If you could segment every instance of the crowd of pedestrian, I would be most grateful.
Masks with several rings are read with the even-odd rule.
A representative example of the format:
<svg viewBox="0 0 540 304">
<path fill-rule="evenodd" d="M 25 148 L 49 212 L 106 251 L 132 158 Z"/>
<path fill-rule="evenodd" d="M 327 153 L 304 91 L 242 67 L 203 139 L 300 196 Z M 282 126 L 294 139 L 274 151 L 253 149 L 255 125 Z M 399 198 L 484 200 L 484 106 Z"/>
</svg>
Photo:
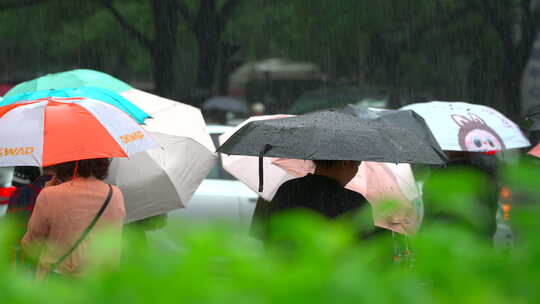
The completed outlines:
<svg viewBox="0 0 540 304">
<path fill-rule="evenodd" d="M 0 139 L 8 148 L 0 148 L 1 166 L 17 166 L 14 183 L 18 188 L 9 200 L 6 218 L 13 225 L 12 241 L 8 249 L 16 267 L 35 271 L 39 279 L 51 276 L 81 277 L 93 269 L 116 268 L 121 259 L 121 246 L 126 231 L 145 239 L 145 231 L 159 229 L 166 224 L 166 212 L 185 207 L 194 190 L 216 160 L 211 137 L 206 130 L 200 110 L 134 89 L 97 71 L 76 70 L 46 76 L 29 82 L 43 82 L 74 75 L 84 80 L 82 87 L 57 90 L 32 91 L 16 95 L 0 104 L 0 121 L 8 132 L 0 133 Z M 254 116 L 239 125 L 237 130 L 225 140 L 215 152 L 232 156 L 246 156 L 258 163 L 258 200 L 252 222 L 251 234 L 266 243 L 271 242 L 271 218 L 294 209 L 309 210 L 329 219 L 346 218 L 357 212 L 373 211 L 373 220 L 369 229 L 364 226 L 356 232 L 363 240 L 385 233 L 416 234 L 422 223 L 444 222 L 460 226 L 489 242 L 495 233 L 500 185 L 497 170 L 497 153 L 504 150 L 530 147 L 530 143 L 515 123 L 493 109 L 483 106 L 459 102 L 434 102 L 413 104 L 399 110 L 369 109 L 353 106 L 298 115 L 264 115 L 264 105 L 255 103 L 250 110 L 247 105 L 225 97 L 220 97 L 205 105 L 208 116 L 223 103 Z M 467 209 L 472 210 L 473 218 L 453 212 L 453 193 L 460 189 L 442 189 L 438 177 L 462 168 L 471 171 L 479 180 L 474 196 L 467 198 Z M 124 90 L 121 97 L 116 92 L 84 86 L 97 77 L 111 81 Z M 141 158 L 134 157 L 118 164 L 115 182 L 106 182 L 112 158 L 124 158 L 150 150 L 154 151 Z M 432 169 L 419 188 L 412 172 L 416 165 L 429 165 Z M 265 191 L 264 168 L 277 171 L 278 182 L 266 183 L 273 189 Z M 108 234 L 108 254 L 94 254 L 100 247 L 102 233 Z M 388 199 L 398 201 L 395 210 L 381 210 L 379 203 Z M 124 196 L 129 204 L 137 200 L 137 210 L 128 218 L 130 210 L 125 207 Z M 166 181 L 167 187 L 149 183 L 150 179 Z M 295 161 L 306 161 L 313 166 L 299 168 Z M 31 88 L 36 86 L 23 83 L 18 89 Z M 540 157 L 537 147 L 528 152 Z M 170 197 L 160 196 L 167 191 L 174 192 Z M 418 207 L 418 201 L 423 201 L 424 210 Z M 212 117 L 221 123 L 224 117 Z"/>
<path fill-rule="evenodd" d="M 113 267 L 118 264 L 121 248 L 121 237 L 125 213 L 123 196 L 119 188 L 108 185 L 102 181 L 107 176 L 110 159 L 88 159 L 68 162 L 40 169 L 21 167 L 16 170 L 23 172 L 27 183 L 21 183 L 9 202 L 6 219 L 12 222 L 14 231 L 11 249 L 14 260 L 19 268 L 36 269 L 38 277 L 43 278 L 52 275 L 78 277 L 94 267 Z M 496 156 L 491 153 L 459 152 L 446 151 L 449 161 L 446 166 L 433 169 L 430 177 L 424 182 L 425 221 L 441 221 L 465 224 L 471 231 L 488 239 L 492 237 L 495 230 L 495 216 L 497 205 L 498 183 L 496 179 Z M 345 160 L 314 160 L 316 167 L 314 172 L 303 177 L 290 180 L 282 184 L 270 202 L 259 199 L 252 223 L 252 235 L 266 241 L 269 218 L 284 211 L 300 208 L 310 210 L 330 219 L 345 216 L 361 209 L 370 207 L 363 195 L 344 187 L 356 176 L 361 162 Z M 475 201 L 475 221 L 470 222 L 445 209 L 443 204 L 437 204 L 437 188 L 431 184 L 439 173 L 467 167 L 484 177 L 483 187 Z M 91 253 L 99 238 L 92 237 L 97 233 L 105 230 L 116 238 L 117 249 L 113 247 L 106 261 L 98 261 Z M 361 237 L 386 230 L 374 227 L 373 231 L 361 231 Z M 137 222 L 128 226 L 141 225 Z"/>
</svg>

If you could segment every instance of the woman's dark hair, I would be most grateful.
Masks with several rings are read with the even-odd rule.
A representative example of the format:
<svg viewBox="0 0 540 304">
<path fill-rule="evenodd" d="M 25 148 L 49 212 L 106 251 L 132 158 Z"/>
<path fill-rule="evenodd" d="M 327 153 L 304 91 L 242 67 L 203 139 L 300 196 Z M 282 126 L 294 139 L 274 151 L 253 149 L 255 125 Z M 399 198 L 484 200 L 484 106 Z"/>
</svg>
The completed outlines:
<svg viewBox="0 0 540 304">
<path fill-rule="evenodd" d="M 313 160 L 313 161 L 317 167 L 321 167 L 330 168 L 336 166 L 341 161 L 337 160 Z"/>
<path fill-rule="evenodd" d="M 57 178 L 61 180 L 65 181 L 69 180 L 73 178 L 75 172 L 75 168 L 77 168 L 77 177 L 82 177 L 86 178 L 90 177 L 94 177 L 100 180 L 105 179 L 108 175 L 108 171 L 110 163 L 110 159 L 106 158 L 99 158 L 97 159 L 88 159 L 68 162 L 62 163 L 52 166 L 52 168 L 55 172 Z"/>
<path fill-rule="evenodd" d="M 313 160 L 313 161 L 317 167 L 332 168 L 338 165 L 342 162 L 345 162 L 342 160 Z M 361 162 L 359 161 L 355 161 L 360 165 Z"/>
</svg>

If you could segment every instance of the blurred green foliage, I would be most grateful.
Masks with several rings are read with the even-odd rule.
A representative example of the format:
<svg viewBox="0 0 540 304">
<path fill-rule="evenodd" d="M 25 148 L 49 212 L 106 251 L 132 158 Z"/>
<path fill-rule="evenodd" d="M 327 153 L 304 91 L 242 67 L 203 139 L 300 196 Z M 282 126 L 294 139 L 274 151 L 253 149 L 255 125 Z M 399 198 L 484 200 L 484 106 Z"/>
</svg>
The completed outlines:
<svg viewBox="0 0 540 304">
<path fill-rule="evenodd" d="M 501 170 L 501 182 L 531 199 L 526 206 L 513 205 L 511 222 L 518 237 L 513 248 L 504 251 L 494 250 L 492 244 L 469 231 L 464 227 L 447 222 L 427 221 L 417 235 L 406 239 L 411 258 L 406 264 L 395 259 L 395 241 L 389 232 L 367 240 L 360 240 L 356 237 L 357 223 L 343 220 L 330 222 L 312 214 L 294 212 L 272 220 L 272 240 L 266 247 L 244 234 L 217 224 L 199 225 L 183 225 L 183 230 L 178 230 L 177 239 L 183 246 L 178 252 L 152 246 L 148 250 L 134 238 L 124 245 L 124 257 L 119 268 L 96 271 L 81 280 L 51 279 L 45 282 L 36 282 L 31 273 L 14 272 L 5 255 L 0 258 L 0 302 L 8 303 L 247 303 L 534 303 L 540 299 L 540 239 L 539 210 L 537 202 L 540 192 L 536 185 L 539 177 L 537 164 L 526 161 Z M 440 191 L 449 200 L 441 203 L 452 205 L 475 195 L 479 188 L 478 180 L 471 174 L 451 174 L 440 181 Z M 0 228 L 0 240 L 5 240 L 10 230 L 5 225 Z M 464 203 L 449 209 L 459 213 L 469 209 Z"/>
</svg>

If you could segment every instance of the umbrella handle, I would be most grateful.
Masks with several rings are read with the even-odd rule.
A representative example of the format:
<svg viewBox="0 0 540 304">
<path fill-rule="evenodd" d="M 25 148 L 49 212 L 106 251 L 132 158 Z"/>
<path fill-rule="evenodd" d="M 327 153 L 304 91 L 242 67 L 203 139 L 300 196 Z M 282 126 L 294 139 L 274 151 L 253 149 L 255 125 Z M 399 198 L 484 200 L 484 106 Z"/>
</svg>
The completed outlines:
<svg viewBox="0 0 540 304">
<path fill-rule="evenodd" d="M 261 193 L 263 192 L 264 174 L 263 169 L 263 156 L 259 156 L 259 185 L 258 192 Z"/>
<path fill-rule="evenodd" d="M 259 155 L 259 185 L 258 192 L 261 193 L 263 192 L 264 186 L 264 178 L 263 159 L 265 154 L 271 149 L 271 145 L 269 144 L 265 144 Z"/>
</svg>

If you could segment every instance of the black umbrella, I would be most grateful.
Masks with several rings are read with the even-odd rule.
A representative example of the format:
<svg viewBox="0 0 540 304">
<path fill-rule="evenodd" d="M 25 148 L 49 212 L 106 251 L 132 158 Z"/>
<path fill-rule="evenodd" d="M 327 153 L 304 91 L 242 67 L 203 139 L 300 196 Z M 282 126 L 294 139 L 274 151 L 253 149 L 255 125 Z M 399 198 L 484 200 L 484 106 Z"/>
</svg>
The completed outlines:
<svg viewBox="0 0 540 304">
<path fill-rule="evenodd" d="M 225 143 L 218 148 L 217 152 L 233 155 L 246 155 L 251 156 L 268 157 L 319 160 L 345 160 L 368 161 L 395 163 L 416 163 L 442 165 L 446 163 L 446 157 L 422 118 L 412 111 L 375 111 L 351 106 L 340 109 L 322 111 L 288 118 L 254 121 L 247 124 L 230 137 Z"/>
</svg>

